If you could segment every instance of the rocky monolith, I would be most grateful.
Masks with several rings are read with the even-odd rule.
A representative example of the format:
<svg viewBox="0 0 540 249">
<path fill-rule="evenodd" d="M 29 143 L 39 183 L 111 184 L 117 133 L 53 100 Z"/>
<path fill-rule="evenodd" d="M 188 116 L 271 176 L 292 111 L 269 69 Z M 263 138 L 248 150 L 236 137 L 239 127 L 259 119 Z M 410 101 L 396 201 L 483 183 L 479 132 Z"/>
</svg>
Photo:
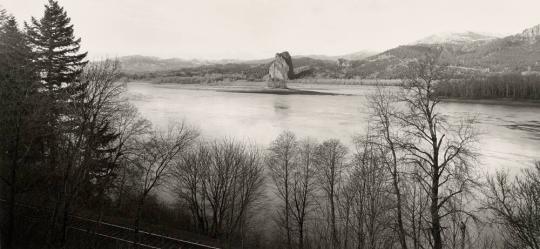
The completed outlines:
<svg viewBox="0 0 540 249">
<path fill-rule="evenodd" d="M 291 55 L 286 51 L 281 53 L 277 53 L 274 60 L 271 64 L 269 68 L 269 76 L 268 87 L 275 88 L 287 88 L 286 81 L 293 78 L 295 74 L 294 75 L 294 70 Z"/>
</svg>

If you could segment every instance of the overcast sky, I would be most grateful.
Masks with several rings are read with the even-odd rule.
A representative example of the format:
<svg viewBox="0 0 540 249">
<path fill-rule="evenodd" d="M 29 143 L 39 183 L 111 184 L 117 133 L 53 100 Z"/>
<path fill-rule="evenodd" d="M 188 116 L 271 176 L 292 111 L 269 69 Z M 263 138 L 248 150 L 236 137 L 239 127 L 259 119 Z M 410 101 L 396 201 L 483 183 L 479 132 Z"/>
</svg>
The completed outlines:
<svg viewBox="0 0 540 249">
<path fill-rule="evenodd" d="M 316 54 L 339 55 L 364 50 L 383 51 L 401 44 L 410 43 L 434 33 L 458 31 L 476 31 L 499 34 L 513 34 L 540 23 L 540 0 L 189 0 L 58 0 L 64 6 L 75 25 L 76 35 L 82 38 L 83 48 L 89 51 L 91 58 L 120 56 L 136 54 L 156 56 L 167 58 L 171 57 L 213 59 L 251 59 L 272 57 L 278 51 L 287 50 L 293 54 Z M 0 4 L 19 20 L 29 20 L 31 16 L 42 17 L 44 0 L 0 0 Z"/>
</svg>

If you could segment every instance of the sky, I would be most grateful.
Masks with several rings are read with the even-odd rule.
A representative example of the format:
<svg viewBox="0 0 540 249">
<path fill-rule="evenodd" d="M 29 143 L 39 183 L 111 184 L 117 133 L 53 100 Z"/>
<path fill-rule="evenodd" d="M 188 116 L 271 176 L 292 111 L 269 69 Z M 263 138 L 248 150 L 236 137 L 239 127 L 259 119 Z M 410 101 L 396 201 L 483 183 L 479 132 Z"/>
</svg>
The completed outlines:
<svg viewBox="0 0 540 249">
<path fill-rule="evenodd" d="M 276 52 L 288 51 L 293 55 L 310 55 L 314 54 L 339 55 L 365 50 L 380 52 L 400 45 L 407 44 L 436 33 L 472 31 L 503 35 L 514 34 L 540 23 L 540 0 L 58 0 L 65 8 L 75 27 L 75 35 L 82 38 L 82 47 L 89 52 L 90 57 L 95 59 L 136 54 L 166 58 L 203 59 L 256 59 L 272 57 Z M 0 6 L 6 9 L 20 21 L 28 21 L 32 16 L 41 18 L 46 0 L 0 0 Z"/>
</svg>

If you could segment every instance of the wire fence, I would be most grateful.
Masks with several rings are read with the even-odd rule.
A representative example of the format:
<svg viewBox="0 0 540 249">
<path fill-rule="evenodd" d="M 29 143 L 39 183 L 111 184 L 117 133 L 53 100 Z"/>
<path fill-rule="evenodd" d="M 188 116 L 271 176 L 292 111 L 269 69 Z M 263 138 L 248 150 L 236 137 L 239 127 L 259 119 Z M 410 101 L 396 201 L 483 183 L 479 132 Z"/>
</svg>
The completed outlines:
<svg viewBox="0 0 540 249">
<path fill-rule="evenodd" d="M 69 239 L 67 243 L 67 248 L 102 248 L 129 249 L 133 248 L 156 249 L 218 249 L 220 248 L 208 245 L 191 241 L 144 231 L 137 232 L 132 228 L 106 222 L 99 222 L 95 220 L 75 215 L 70 215 L 70 217 L 67 231 Z M 34 231 L 41 231 L 41 238 L 48 230 L 47 224 L 51 216 L 52 211 L 48 209 L 25 204 L 17 203 L 16 208 L 17 224 L 19 229 L 24 229 L 23 234 L 27 232 L 40 236 Z M 6 200 L 0 199 L 2 205 L 6 205 Z"/>
</svg>

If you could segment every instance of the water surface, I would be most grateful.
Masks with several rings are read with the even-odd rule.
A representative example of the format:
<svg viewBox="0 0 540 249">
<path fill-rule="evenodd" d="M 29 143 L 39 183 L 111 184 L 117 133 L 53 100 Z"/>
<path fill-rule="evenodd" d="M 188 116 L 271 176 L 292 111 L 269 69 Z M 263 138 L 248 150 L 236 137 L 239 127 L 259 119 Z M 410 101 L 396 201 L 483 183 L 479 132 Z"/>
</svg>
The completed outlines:
<svg viewBox="0 0 540 249">
<path fill-rule="evenodd" d="M 205 137 L 231 137 L 248 141 L 263 145 L 267 145 L 283 131 L 288 130 L 295 132 L 299 137 L 310 136 L 321 140 L 329 138 L 338 138 L 347 144 L 351 144 L 353 136 L 365 133 L 368 115 L 365 105 L 365 95 L 375 88 L 363 86 L 296 85 L 297 88 L 345 94 L 336 96 L 304 95 L 280 95 L 220 92 L 209 90 L 191 90 L 179 85 L 159 85 L 143 83 L 128 83 L 128 90 L 131 102 L 139 109 L 142 115 L 158 126 L 164 127 L 170 122 L 185 120 L 189 123 L 200 128 Z M 467 103 L 442 103 L 440 110 L 451 118 L 455 118 L 473 114 L 478 116 L 478 129 L 482 134 L 479 146 L 480 160 L 483 169 L 490 171 L 500 168 L 516 169 L 532 165 L 533 160 L 540 160 L 540 106 L 517 106 Z"/>
</svg>

